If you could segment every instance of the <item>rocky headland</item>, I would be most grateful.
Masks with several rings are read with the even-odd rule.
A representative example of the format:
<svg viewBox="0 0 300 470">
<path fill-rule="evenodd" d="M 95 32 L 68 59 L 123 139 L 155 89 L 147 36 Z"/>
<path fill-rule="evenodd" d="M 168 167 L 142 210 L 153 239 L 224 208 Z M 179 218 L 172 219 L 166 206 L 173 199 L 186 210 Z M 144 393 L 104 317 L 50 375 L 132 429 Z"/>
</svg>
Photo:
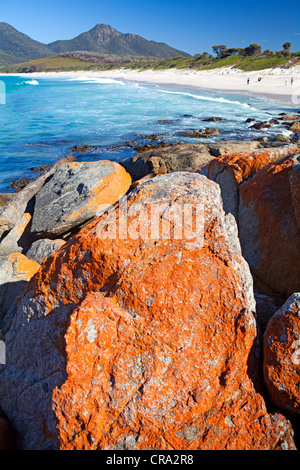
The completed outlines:
<svg viewBox="0 0 300 470">
<path fill-rule="evenodd" d="M 295 450 L 299 444 L 300 382 L 300 150 L 292 141 L 211 142 L 205 143 L 182 143 L 141 149 L 139 154 L 122 161 L 75 162 L 75 156 L 65 157 L 47 168 L 13 197 L 2 194 L 0 216 L 0 339 L 5 346 L 5 362 L 0 367 L 0 449 L 36 449 L 175 450 Z M 178 232 L 182 220 L 178 208 L 202 208 L 200 220 L 195 210 L 190 212 L 190 226 L 201 222 L 201 240 L 195 230 Z M 156 215 L 158 233 L 150 230 L 154 207 L 163 208 Z M 297 117 L 286 121 L 289 126 L 299 122 Z"/>
</svg>

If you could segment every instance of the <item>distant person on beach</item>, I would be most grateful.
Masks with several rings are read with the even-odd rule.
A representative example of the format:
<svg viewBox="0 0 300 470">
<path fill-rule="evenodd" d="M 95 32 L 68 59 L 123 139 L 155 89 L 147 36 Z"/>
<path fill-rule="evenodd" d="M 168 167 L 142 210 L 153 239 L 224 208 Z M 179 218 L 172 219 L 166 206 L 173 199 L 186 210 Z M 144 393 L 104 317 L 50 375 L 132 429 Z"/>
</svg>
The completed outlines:
<svg viewBox="0 0 300 470">
<path fill-rule="evenodd" d="M 249 77 L 247 80 L 247 85 L 249 85 L 250 81 Z"/>
<path fill-rule="evenodd" d="M 291 81 L 291 86 L 293 86 L 293 82 L 294 80 L 292 76 Z"/>
</svg>

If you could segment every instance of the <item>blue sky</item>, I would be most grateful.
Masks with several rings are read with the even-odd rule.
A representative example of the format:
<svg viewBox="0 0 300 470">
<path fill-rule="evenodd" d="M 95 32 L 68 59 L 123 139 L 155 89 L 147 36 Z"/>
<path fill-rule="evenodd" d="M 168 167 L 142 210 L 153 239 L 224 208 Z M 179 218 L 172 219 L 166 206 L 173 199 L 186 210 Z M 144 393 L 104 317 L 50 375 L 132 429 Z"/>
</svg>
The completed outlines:
<svg viewBox="0 0 300 470">
<path fill-rule="evenodd" d="M 286 2 L 275 0 L 250 0 L 246 2 L 242 0 L 215 0 L 211 2 L 207 0 L 61 0 L 42 1 L 38 0 L 13 0 L 12 2 L 0 0 L 0 21 L 7 22 L 20 31 L 39 41 L 47 43 L 59 39 L 70 39 L 100 23 L 105 23 L 124 33 L 130 32 L 158 42 L 165 42 L 171 46 L 192 54 L 204 52 L 212 53 L 211 46 L 224 44 L 228 47 L 245 47 L 251 43 L 259 43 L 263 49 L 280 50 L 284 42 L 289 41 L 292 45 L 291 51 L 300 50 L 300 0 L 290 0 Z"/>
</svg>

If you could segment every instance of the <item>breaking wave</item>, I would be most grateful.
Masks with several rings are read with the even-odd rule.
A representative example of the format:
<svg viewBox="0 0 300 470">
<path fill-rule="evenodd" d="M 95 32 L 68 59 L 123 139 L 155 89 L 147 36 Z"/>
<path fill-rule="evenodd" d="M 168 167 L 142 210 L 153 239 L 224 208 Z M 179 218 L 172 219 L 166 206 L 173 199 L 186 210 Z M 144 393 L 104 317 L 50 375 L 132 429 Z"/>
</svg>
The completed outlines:
<svg viewBox="0 0 300 470">
<path fill-rule="evenodd" d="M 161 90 L 157 90 L 162 93 L 173 94 L 182 95 L 190 97 L 198 100 L 209 101 L 228 104 L 232 104 L 242 106 L 244 107 L 251 108 L 249 104 L 236 101 L 229 100 L 222 97 L 210 97 L 184 92 L 175 91 Z"/>
</svg>

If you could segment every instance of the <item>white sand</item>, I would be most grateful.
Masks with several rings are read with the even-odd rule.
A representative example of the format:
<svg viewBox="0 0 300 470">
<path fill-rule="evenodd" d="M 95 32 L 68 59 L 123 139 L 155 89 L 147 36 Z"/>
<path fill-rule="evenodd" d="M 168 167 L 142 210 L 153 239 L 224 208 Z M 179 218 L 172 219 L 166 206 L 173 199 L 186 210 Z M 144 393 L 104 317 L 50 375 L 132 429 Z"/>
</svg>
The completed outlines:
<svg viewBox="0 0 300 470">
<path fill-rule="evenodd" d="M 77 72 L 41 73 L 36 73 L 26 74 L 26 76 L 35 78 L 49 76 L 57 76 L 78 78 L 82 77 L 91 78 L 106 78 L 121 79 L 165 85 L 192 87 L 214 91 L 226 91 L 227 93 L 244 94 L 281 101 L 296 108 L 300 108 L 300 65 L 289 69 L 280 68 L 268 69 L 256 72 L 244 72 L 229 67 L 204 71 L 183 70 L 173 69 L 159 71 L 149 70 L 142 71 L 121 69 L 117 70 L 93 72 L 81 71 Z M 246 84 L 249 77 L 250 83 Z M 291 78 L 293 78 L 293 84 L 291 84 Z M 260 81 L 257 80 L 261 77 Z"/>
</svg>

